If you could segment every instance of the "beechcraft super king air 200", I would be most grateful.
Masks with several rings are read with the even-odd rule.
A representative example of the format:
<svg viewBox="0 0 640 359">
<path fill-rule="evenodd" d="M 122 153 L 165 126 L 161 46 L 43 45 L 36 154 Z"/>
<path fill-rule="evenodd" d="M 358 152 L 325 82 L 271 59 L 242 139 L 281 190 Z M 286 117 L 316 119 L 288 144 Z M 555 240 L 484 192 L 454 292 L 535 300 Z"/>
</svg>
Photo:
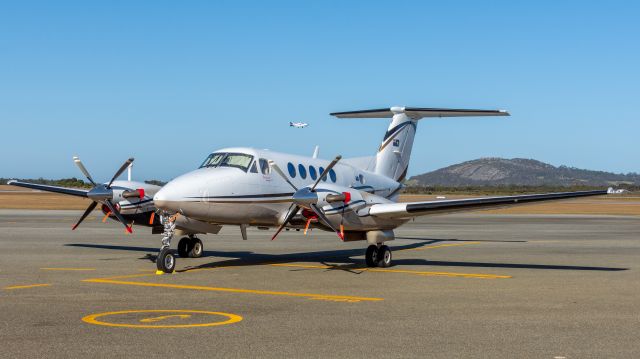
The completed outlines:
<svg viewBox="0 0 640 359">
<path fill-rule="evenodd" d="M 276 228 L 272 240 L 285 228 L 305 229 L 314 228 L 334 232 L 341 241 L 362 241 L 368 244 L 365 253 L 365 261 L 368 266 L 389 267 L 392 262 L 391 249 L 384 243 L 394 239 L 394 230 L 414 217 L 606 194 L 607 190 L 539 194 L 401 203 L 397 202 L 407 171 L 415 134 L 419 120 L 429 118 L 472 116 L 509 116 L 507 111 L 401 107 L 332 113 L 335 117 L 347 119 L 390 118 L 391 122 L 374 157 L 349 159 L 338 156 L 331 161 L 308 157 L 244 147 L 226 148 L 215 151 L 207 157 L 199 168 L 174 179 L 161 188 L 143 188 L 139 183 L 117 183 L 113 180 L 107 185 L 102 184 L 85 193 L 68 193 L 87 197 L 93 201 L 81 220 L 100 202 L 104 210 L 129 228 L 132 222 L 152 226 L 158 233 L 162 227 L 162 245 L 156 261 L 158 272 L 172 273 L 176 265 L 176 256 L 171 247 L 171 240 L 176 234 L 185 235 L 178 243 L 178 254 L 182 257 L 198 257 L 202 252 L 202 242 L 194 235 L 200 233 L 217 233 L 223 225 L 239 226 L 244 240 L 247 236 L 246 227 Z M 62 192 L 67 189 L 39 186 L 15 181 L 14 185 Z M 77 162 L 85 175 L 94 183 L 82 165 Z M 123 213 L 126 208 L 135 208 L 133 212 Z M 143 208 L 146 202 L 152 208 Z"/>
</svg>

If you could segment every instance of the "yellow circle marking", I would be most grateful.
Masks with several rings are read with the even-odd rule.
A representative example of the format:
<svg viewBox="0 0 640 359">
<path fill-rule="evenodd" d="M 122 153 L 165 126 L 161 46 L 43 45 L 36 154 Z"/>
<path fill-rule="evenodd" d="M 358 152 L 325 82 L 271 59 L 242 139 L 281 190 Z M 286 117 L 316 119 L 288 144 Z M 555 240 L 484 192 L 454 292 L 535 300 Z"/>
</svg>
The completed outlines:
<svg viewBox="0 0 640 359">
<path fill-rule="evenodd" d="M 181 328 L 204 327 L 217 326 L 230 324 L 238 322 L 244 319 L 238 315 L 229 313 L 191 310 L 129 310 L 127 311 L 121 311 L 92 314 L 81 318 L 84 322 L 97 325 L 116 327 L 143 328 Z M 163 319 L 177 316 L 183 318 L 191 317 L 191 315 L 185 316 L 185 314 L 172 314 L 175 313 L 180 313 L 203 314 L 213 316 L 220 316 L 228 318 L 227 320 L 223 321 L 203 323 L 189 324 L 163 325 L 134 324 L 120 323 L 114 323 L 98 320 L 98 318 L 126 314 L 130 314 L 133 313 L 167 313 L 167 315 L 159 317 L 154 317 L 140 320 L 140 322 L 154 322 L 163 320 Z"/>
</svg>

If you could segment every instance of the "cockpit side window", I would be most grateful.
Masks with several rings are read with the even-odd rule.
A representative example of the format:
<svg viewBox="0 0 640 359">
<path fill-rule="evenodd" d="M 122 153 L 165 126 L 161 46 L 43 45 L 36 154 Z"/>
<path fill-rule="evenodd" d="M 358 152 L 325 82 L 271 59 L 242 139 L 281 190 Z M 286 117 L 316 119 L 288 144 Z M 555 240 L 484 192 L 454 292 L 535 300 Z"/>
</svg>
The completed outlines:
<svg viewBox="0 0 640 359">
<path fill-rule="evenodd" d="M 268 163 L 266 159 L 260 158 L 259 160 L 259 164 L 260 170 L 262 174 L 266 175 L 270 174 L 270 168 Z"/>
<path fill-rule="evenodd" d="M 254 161 L 251 166 L 250 171 L 252 173 L 258 173 L 256 162 L 258 161 Z"/>
</svg>

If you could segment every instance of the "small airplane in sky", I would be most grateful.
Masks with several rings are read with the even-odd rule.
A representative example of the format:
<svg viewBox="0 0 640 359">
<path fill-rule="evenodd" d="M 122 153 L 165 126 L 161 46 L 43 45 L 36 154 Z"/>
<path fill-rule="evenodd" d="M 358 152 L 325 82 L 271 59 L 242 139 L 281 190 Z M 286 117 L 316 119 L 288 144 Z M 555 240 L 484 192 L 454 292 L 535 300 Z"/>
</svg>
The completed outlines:
<svg viewBox="0 0 640 359">
<path fill-rule="evenodd" d="M 174 235 L 185 235 L 177 245 L 179 257 L 199 257 L 202 253 L 202 242 L 195 235 L 201 233 L 218 233 L 223 226 L 239 226 L 242 239 L 247 239 L 247 226 L 265 229 L 277 227 L 272 240 L 285 228 L 304 229 L 304 235 L 310 227 L 333 232 L 340 241 L 362 241 L 368 244 L 364 259 L 368 266 L 389 267 L 392 262 L 391 249 L 384 243 L 395 239 L 394 229 L 416 217 L 515 205 L 537 202 L 607 194 L 607 190 L 586 191 L 460 199 L 450 199 L 402 203 L 397 202 L 407 172 L 417 126 L 420 119 L 468 116 L 510 116 L 507 111 L 402 107 L 331 113 L 337 118 L 390 118 L 391 122 L 375 155 L 363 158 L 344 158 L 337 156 L 330 161 L 317 158 L 317 148 L 312 157 L 301 156 L 247 147 L 239 147 L 219 149 L 208 155 L 199 168 L 175 178 L 161 188 L 137 182 L 115 180 L 134 160 L 129 158 L 107 184 L 96 184 L 77 157 L 75 163 L 94 186 L 90 191 L 10 181 L 13 185 L 85 197 L 93 200 L 74 228 L 100 203 L 107 216 L 120 221 L 129 232 L 133 223 L 153 227 L 153 233 L 162 233 L 162 243 L 156 262 L 158 273 L 172 273 L 176 265 L 176 256 L 170 245 Z"/>
<path fill-rule="evenodd" d="M 308 124 L 303 122 L 289 122 L 289 126 L 291 127 L 300 128 L 304 128 L 308 126 Z"/>
</svg>

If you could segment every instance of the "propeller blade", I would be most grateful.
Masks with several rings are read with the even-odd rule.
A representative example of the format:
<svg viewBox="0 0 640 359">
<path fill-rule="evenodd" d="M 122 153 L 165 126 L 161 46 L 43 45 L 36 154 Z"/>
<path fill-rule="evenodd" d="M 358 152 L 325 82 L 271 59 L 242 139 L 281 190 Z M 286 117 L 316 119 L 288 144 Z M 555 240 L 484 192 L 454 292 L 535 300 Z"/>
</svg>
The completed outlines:
<svg viewBox="0 0 640 359">
<path fill-rule="evenodd" d="M 329 172 L 341 159 L 341 155 L 338 155 L 325 169 L 320 175 L 317 179 L 316 181 L 311 188 L 311 191 L 314 191 L 317 185 L 327 176 Z"/>
<path fill-rule="evenodd" d="M 134 158 L 129 158 L 129 159 L 125 161 L 125 162 L 119 169 L 113 177 L 109 183 L 109 184 L 105 187 L 110 188 L 113 182 L 125 171 L 134 160 Z"/>
<path fill-rule="evenodd" d="M 94 201 L 87 207 L 87 208 L 83 214 L 77 222 L 72 228 L 72 230 L 75 230 L 91 212 L 94 210 L 98 203 Z"/>
<path fill-rule="evenodd" d="M 270 167 L 274 169 L 295 191 L 298 191 L 298 188 L 291 182 L 290 181 L 284 173 L 274 161 L 270 160 L 268 162 Z"/>
<path fill-rule="evenodd" d="M 128 233 L 132 233 L 132 229 L 131 228 L 126 222 L 126 221 L 119 212 L 119 211 L 116 210 L 111 202 L 107 200 L 106 202 L 105 200 L 105 204 L 109 209 L 125 227 L 125 228 Z"/>
<path fill-rule="evenodd" d="M 90 182 L 91 182 L 95 187 L 96 183 L 92 178 L 90 174 L 84 166 L 78 156 L 74 156 L 73 158 L 74 162 L 81 171 Z"/>
<path fill-rule="evenodd" d="M 342 241 L 344 241 L 344 237 L 343 232 L 342 232 L 338 230 L 334 227 L 333 226 L 325 215 L 323 211 L 316 205 L 311 203 L 310 207 L 318 217 L 319 220 L 325 225 L 335 232 Z"/>
<path fill-rule="evenodd" d="M 289 211 L 287 215 L 287 216 L 283 222 L 279 227 L 274 235 L 273 235 L 271 240 L 274 240 L 278 235 L 285 227 L 293 217 L 297 214 L 299 210 L 299 206 L 295 205 L 297 204 L 293 204 L 289 207 Z"/>
</svg>

